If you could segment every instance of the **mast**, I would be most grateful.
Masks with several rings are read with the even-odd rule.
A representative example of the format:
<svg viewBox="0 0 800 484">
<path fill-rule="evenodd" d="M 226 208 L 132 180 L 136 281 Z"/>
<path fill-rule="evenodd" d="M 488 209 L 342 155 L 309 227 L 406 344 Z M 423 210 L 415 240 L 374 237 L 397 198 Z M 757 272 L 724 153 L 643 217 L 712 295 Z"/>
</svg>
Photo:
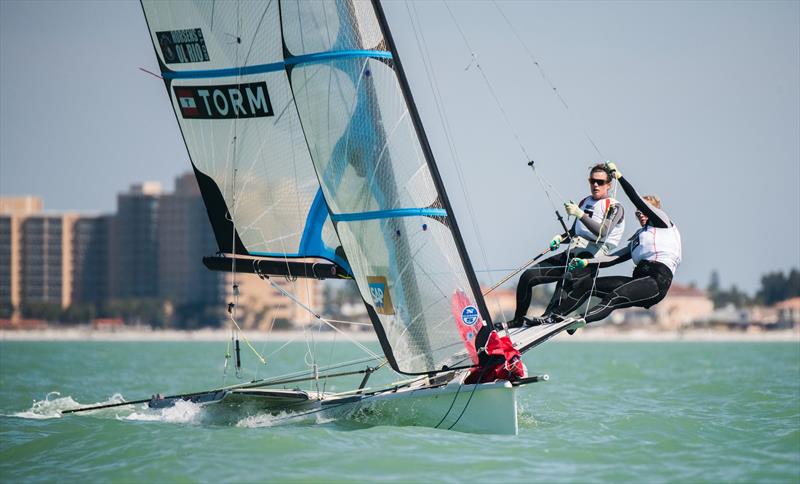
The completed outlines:
<svg viewBox="0 0 800 484">
<path fill-rule="evenodd" d="M 431 148 L 428 140 L 407 79 L 381 4 L 380 0 L 371 0 L 375 10 L 377 18 L 393 60 L 396 65 L 395 71 L 405 100 L 407 104 L 414 128 L 421 145 L 425 158 L 435 184 L 440 195 L 441 202 L 446 211 L 458 252 L 463 265 L 479 310 L 484 321 L 491 327 L 491 319 L 465 245 L 449 200 Z"/>
</svg>

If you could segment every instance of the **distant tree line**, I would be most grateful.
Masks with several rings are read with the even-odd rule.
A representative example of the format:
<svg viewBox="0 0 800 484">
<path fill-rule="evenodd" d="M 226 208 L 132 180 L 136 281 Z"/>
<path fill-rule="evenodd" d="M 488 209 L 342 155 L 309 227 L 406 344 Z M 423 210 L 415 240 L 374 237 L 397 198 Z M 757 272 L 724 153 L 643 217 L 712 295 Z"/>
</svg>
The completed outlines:
<svg viewBox="0 0 800 484">
<path fill-rule="evenodd" d="M 761 304 L 768 306 L 787 299 L 800 296 L 800 270 L 793 268 L 785 273 L 780 271 L 772 272 L 762 275 L 760 287 L 752 297 L 734 285 L 727 289 L 722 288 L 718 271 L 713 271 L 707 290 L 716 308 L 723 307 L 729 304 L 739 307 Z"/>
</svg>

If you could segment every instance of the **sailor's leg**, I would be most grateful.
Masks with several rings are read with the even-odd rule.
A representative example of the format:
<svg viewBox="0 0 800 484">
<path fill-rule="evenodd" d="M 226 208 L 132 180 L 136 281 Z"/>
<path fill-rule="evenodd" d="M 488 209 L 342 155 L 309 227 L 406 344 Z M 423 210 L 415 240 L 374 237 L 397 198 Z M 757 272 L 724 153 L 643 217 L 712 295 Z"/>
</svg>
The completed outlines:
<svg viewBox="0 0 800 484">
<path fill-rule="evenodd" d="M 536 285 L 560 281 L 563 276 L 566 262 L 566 256 L 563 252 L 547 258 L 539 264 L 523 272 L 519 280 L 516 297 L 516 308 L 514 318 L 518 322 L 527 313 L 532 297 L 531 291 Z"/>
<path fill-rule="evenodd" d="M 646 276 L 641 278 L 617 277 L 608 277 L 598 278 L 596 285 L 606 294 L 600 302 L 589 310 L 584 317 L 586 323 L 597 321 L 605 318 L 615 310 L 628 307 L 650 307 L 664 297 L 666 291 L 662 291 L 659 285 L 653 277 Z"/>
<path fill-rule="evenodd" d="M 553 314 L 563 316 L 568 314 L 578 308 L 586 299 L 590 294 L 601 297 L 605 294 L 598 294 L 596 290 L 592 292 L 592 286 L 598 270 L 598 266 L 591 266 L 584 268 L 575 270 L 568 273 L 562 284 L 557 285 L 555 294 L 554 293 L 545 315 Z"/>
</svg>

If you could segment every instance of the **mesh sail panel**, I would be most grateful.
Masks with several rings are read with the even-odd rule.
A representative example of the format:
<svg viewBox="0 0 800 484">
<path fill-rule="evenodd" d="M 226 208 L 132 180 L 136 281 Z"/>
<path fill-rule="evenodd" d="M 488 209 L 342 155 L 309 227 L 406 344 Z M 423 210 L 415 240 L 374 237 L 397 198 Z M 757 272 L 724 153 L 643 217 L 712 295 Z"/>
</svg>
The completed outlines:
<svg viewBox="0 0 800 484">
<path fill-rule="evenodd" d="M 453 309 L 453 296 L 462 290 L 473 305 L 476 301 L 450 226 L 448 209 L 444 207 L 404 97 L 391 54 L 387 52 L 377 19 L 370 2 L 283 2 L 282 18 L 287 54 L 294 59 L 289 78 L 308 145 L 325 198 L 361 294 L 370 309 L 373 322 L 394 368 L 404 373 L 422 373 L 453 365 L 465 348 L 454 317 L 470 305 Z"/>
<path fill-rule="evenodd" d="M 298 257 L 313 256 L 335 260 L 334 249 L 340 245 L 331 223 L 308 150 L 285 69 L 278 2 L 145 1 L 143 6 L 152 38 L 177 118 L 193 163 L 198 170 L 212 179 L 219 189 L 244 247 L 253 255 Z"/>
</svg>

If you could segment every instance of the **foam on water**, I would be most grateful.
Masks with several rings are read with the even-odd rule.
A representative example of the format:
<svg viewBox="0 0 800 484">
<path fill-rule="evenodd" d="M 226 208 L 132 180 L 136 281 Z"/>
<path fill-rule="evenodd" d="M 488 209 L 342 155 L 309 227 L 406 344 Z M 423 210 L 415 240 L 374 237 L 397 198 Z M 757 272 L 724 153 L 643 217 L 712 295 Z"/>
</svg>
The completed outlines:
<svg viewBox="0 0 800 484">
<path fill-rule="evenodd" d="M 136 411 L 126 416 L 116 417 L 120 420 L 135 421 L 148 421 L 174 423 L 189 424 L 198 424 L 202 423 L 203 407 L 199 404 L 183 400 L 177 400 L 172 407 L 154 409 L 146 408 L 140 412 Z"/>
<path fill-rule="evenodd" d="M 14 413 L 13 416 L 22 418 L 35 419 L 42 419 L 61 418 L 64 410 L 93 406 L 120 403 L 125 401 L 121 394 L 116 393 L 107 400 L 88 404 L 82 404 L 76 401 L 70 396 L 61 397 L 59 392 L 54 391 L 47 394 L 44 400 L 34 401 L 30 409 L 20 412 Z"/>
<path fill-rule="evenodd" d="M 251 428 L 272 427 L 280 425 L 293 424 L 322 424 L 331 423 L 337 419 L 325 416 L 321 412 L 307 413 L 301 413 L 281 412 L 277 414 L 265 413 L 261 413 L 243 418 L 234 424 L 236 427 L 245 428 Z"/>
</svg>

